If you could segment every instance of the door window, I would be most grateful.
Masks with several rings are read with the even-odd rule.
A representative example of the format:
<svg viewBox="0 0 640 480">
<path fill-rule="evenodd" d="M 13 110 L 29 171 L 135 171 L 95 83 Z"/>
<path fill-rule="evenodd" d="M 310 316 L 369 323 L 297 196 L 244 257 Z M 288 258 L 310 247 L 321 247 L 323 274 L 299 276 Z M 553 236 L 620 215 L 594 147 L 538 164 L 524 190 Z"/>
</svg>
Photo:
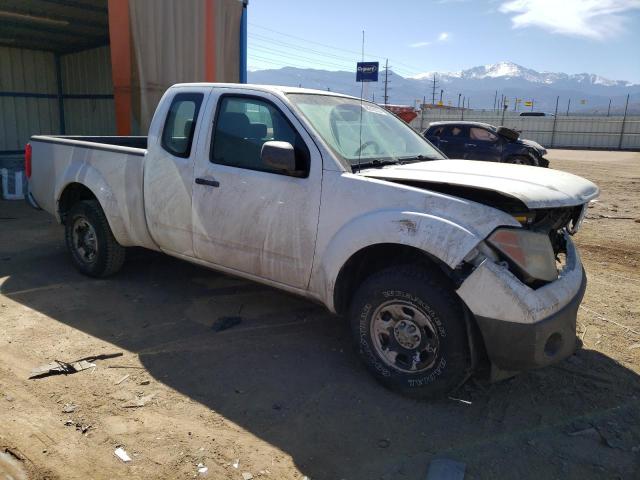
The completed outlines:
<svg viewBox="0 0 640 480">
<path fill-rule="evenodd" d="M 443 137 L 446 137 L 450 139 L 461 139 L 465 137 L 465 129 L 461 126 L 449 126 L 444 129 Z"/>
<path fill-rule="evenodd" d="M 203 93 L 178 93 L 174 98 L 169 109 L 162 134 L 162 147 L 168 152 L 175 156 L 186 158 L 190 156 L 191 149 L 197 118 L 203 97 Z"/>
<path fill-rule="evenodd" d="M 305 177 L 308 173 L 309 165 L 309 152 L 302 138 L 279 110 L 272 103 L 251 97 L 243 97 L 223 96 L 219 103 L 217 116 L 214 128 L 210 158 L 213 163 L 254 170 L 276 173 L 280 173 L 263 164 L 261 157 L 261 150 L 264 143 L 268 141 L 281 141 L 290 143 L 294 147 L 296 158 L 296 170 L 305 172 Z"/>
<path fill-rule="evenodd" d="M 490 142 L 494 142 L 497 140 L 497 136 L 491 132 L 485 129 L 476 127 L 470 127 L 470 138 L 473 140 L 485 141 Z"/>
</svg>

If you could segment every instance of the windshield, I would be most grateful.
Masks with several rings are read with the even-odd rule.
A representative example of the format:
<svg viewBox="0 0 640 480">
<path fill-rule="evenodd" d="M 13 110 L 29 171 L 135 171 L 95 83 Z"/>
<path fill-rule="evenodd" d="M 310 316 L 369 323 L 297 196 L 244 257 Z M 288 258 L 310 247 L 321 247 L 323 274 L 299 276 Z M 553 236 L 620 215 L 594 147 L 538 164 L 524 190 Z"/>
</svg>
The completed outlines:
<svg viewBox="0 0 640 480">
<path fill-rule="evenodd" d="M 418 134 L 404 122 L 377 105 L 356 99 L 325 95 L 295 93 L 287 96 L 312 125 L 317 132 L 345 164 L 352 166 L 360 165 L 364 167 L 394 163 L 440 159 L 445 159 L 428 141 Z"/>
</svg>

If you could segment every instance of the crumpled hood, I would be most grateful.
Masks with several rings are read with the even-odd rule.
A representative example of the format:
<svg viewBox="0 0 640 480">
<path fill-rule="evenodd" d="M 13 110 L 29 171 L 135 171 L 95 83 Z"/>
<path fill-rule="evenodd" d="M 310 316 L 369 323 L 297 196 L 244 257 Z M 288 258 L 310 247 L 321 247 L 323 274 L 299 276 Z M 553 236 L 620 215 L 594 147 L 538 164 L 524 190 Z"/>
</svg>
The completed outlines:
<svg viewBox="0 0 640 480">
<path fill-rule="evenodd" d="M 515 143 L 519 143 L 524 145 L 535 149 L 539 151 L 546 151 L 546 150 L 543 146 L 536 142 L 531 140 L 523 139 L 519 139 L 515 141 Z"/>
<path fill-rule="evenodd" d="M 406 181 L 423 183 L 425 189 L 429 189 L 429 184 L 447 185 L 469 187 L 495 192 L 518 199 L 531 209 L 572 206 L 581 205 L 598 196 L 599 190 L 595 184 L 581 177 L 561 171 L 536 167 L 499 163 L 464 160 L 436 160 L 403 165 L 396 165 L 375 169 L 365 169 L 359 174 L 367 177 L 398 182 Z M 443 192 L 442 187 L 437 190 Z"/>
</svg>

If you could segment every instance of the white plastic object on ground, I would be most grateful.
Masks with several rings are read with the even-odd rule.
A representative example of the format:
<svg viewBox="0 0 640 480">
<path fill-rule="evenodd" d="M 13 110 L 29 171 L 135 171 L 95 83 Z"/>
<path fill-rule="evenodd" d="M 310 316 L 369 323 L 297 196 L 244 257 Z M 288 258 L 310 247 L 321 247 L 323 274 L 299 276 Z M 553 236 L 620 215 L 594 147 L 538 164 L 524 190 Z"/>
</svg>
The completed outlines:
<svg viewBox="0 0 640 480">
<path fill-rule="evenodd" d="M 126 463 L 131 461 L 130 457 L 127 453 L 122 447 L 118 447 L 114 452 L 114 454 L 124 462 Z"/>
</svg>

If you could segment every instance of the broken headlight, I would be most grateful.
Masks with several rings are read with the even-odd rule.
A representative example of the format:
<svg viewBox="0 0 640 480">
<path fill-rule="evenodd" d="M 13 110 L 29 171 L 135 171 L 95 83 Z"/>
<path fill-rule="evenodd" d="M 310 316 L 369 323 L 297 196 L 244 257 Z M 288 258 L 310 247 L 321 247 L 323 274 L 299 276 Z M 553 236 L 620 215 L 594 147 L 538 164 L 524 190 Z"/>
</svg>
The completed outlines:
<svg viewBox="0 0 640 480">
<path fill-rule="evenodd" d="M 487 240 L 488 243 L 501 253 L 508 263 L 518 271 L 528 284 L 527 280 L 554 281 L 558 275 L 556 267 L 555 255 L 548 235 L 528 230 L 509 228 L 499 228 L 493 232 Z"/>
</svg>

